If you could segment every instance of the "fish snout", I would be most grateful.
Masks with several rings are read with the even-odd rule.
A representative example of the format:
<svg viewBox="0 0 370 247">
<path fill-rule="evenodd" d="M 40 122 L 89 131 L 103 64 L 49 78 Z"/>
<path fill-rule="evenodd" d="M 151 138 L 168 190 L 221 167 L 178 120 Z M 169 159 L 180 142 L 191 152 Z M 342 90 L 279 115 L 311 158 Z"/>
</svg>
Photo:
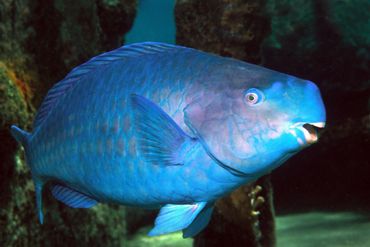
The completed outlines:
<svg viewBox="0 0 370 247">
<path fill-rule="evenodd" d="M 325 127 L 326 121 L 326 112 L 322 97 L 319 89 L 317 85 L 311 81 L 298 79 L 298 80 L 291 81 L 289 85 L 296 90 L 291 91 L 294 99 L 292 102 L 293 108 L 295 111 L 293 109 L 292 115 L 297 116 L 289 123 L 293 123 L 289 128 L 289 132 L 293 135 L 301 146 L 309 145 L 317 142 L 322 132 L 321 130 Z"/>
</svg>

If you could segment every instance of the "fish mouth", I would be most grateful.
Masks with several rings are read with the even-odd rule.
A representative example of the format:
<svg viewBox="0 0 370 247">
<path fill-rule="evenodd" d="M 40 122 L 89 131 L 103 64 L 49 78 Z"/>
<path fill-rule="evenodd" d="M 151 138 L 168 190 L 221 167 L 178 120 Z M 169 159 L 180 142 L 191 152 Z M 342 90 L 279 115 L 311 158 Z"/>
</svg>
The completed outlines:
<svg viewBox="0 0 370 247">
<path fill-rule="evenodd" d="M 290 129 L 290 133 L 295 137 L 297 138 L 298 143 L 302 145 L 307 144 L 312 144 L 318 141 L 320 134 L 321 130 L 325 127 L 325 122 L 307 122 L 309 123 L 302 122 L 298 122 L 300 123 L 295 123 Z M 304 139 L 301 138 L 299 134 L 300 133 L 296 133 L 299 132 L 303 134 Z"/>
</svg>

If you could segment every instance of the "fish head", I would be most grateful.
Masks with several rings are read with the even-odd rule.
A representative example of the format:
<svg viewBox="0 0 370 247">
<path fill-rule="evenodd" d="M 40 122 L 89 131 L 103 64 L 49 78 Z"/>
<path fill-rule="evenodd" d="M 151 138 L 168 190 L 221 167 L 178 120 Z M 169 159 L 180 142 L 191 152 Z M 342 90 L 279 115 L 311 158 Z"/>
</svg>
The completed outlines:
<svg viewBox="0 0 370 247">
<path fill-rule="evenodd" d="M 220 164 L 237 175 L 245 175 L 257 177 L 269 172 L 300 150 L 317 141 L 319 136 L 316 129 L 325 127 L 326 116 L 324 104 L 318 87 L 312 82 L 266 69 L 258 66 L 252 68 L 253 75 L 251 78 L 251 69 L 240 71 L 220 78 L 229 78 L 229 83 L 220 84 L 219 88 L 212 88 L 204 93 L 196 100 L 187 106 L 185 110 L 185 123 L 201 141 L 208 154 Z"/>
</svg>

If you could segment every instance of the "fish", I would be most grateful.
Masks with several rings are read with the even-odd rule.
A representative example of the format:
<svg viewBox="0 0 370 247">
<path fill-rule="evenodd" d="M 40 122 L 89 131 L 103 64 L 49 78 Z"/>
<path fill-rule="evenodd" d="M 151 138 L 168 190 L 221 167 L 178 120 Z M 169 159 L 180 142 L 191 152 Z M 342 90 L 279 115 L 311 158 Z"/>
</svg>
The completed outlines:
<svg viewBox="0 0 370 247">
<path fill-rule="evenodd" d="M 24 147 L 26 160 L 29 167 L 35 187 L 37 213 L 41 225 L 43 221 L 42 191 L 44 187 L 50 189 L 55 199 L 73 208 L 90 208 L 100 203 L 112 203 L 149 209 L 160 209 L 149 236 L 160 235 L 182 230 L 183 237 L 193 237 L 203 230 L 209 223 L 216 200 L 241 186 L 252 182 L 276 168 L 301 150 L 318 141 L 318 129 L 325 127 L 326 112 L 319 88 L 312 82 L 256 65 L 186 47 L 156 42 L 129 44 L 97 56 L 75 68 L 49 90 L 36 115 L 31 133 L 12 125 L 10 130 L 15 139 Z"/>
</svg>

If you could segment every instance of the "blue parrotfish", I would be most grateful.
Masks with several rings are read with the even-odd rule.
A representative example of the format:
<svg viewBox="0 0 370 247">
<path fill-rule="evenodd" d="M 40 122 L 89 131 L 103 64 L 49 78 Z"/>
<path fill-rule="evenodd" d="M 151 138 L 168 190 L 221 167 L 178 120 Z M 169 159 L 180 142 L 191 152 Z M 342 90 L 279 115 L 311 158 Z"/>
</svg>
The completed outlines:
<svg viewBox="0 0 370 247">
<path fill-rule="evenodd" d="M 45 185 L 56 199 L 73 208 L 89 208 L 99 203 L 112 203 L 151 209 L 160 208 L 154 227 L 148 234 L 152 236 L 183 230 L 183 237 L 192 237 L 199 233 L 209 222 L 216 200 L 242 185 L 253 182 L 261 176 L 269 173 L 299 151 L 318 140 L 317 128 L 324 128 L 326 117 L 325 109 L 319 89 L 313 82 L 234 59 L 222 57 L 186 47 L 161 43 L 147 42 L 123 46 L 115 50 L 101 54 L 75 68 L 63 79 L 52 87 L 47 94 L 36 115 L 32 134 L 13 125 L 10 132 L 24 147 L 26 160 L 31 172 L 35 187 L 38 218 L 43 223 L 42 202 L 42 190 Z"/>
</svg>

